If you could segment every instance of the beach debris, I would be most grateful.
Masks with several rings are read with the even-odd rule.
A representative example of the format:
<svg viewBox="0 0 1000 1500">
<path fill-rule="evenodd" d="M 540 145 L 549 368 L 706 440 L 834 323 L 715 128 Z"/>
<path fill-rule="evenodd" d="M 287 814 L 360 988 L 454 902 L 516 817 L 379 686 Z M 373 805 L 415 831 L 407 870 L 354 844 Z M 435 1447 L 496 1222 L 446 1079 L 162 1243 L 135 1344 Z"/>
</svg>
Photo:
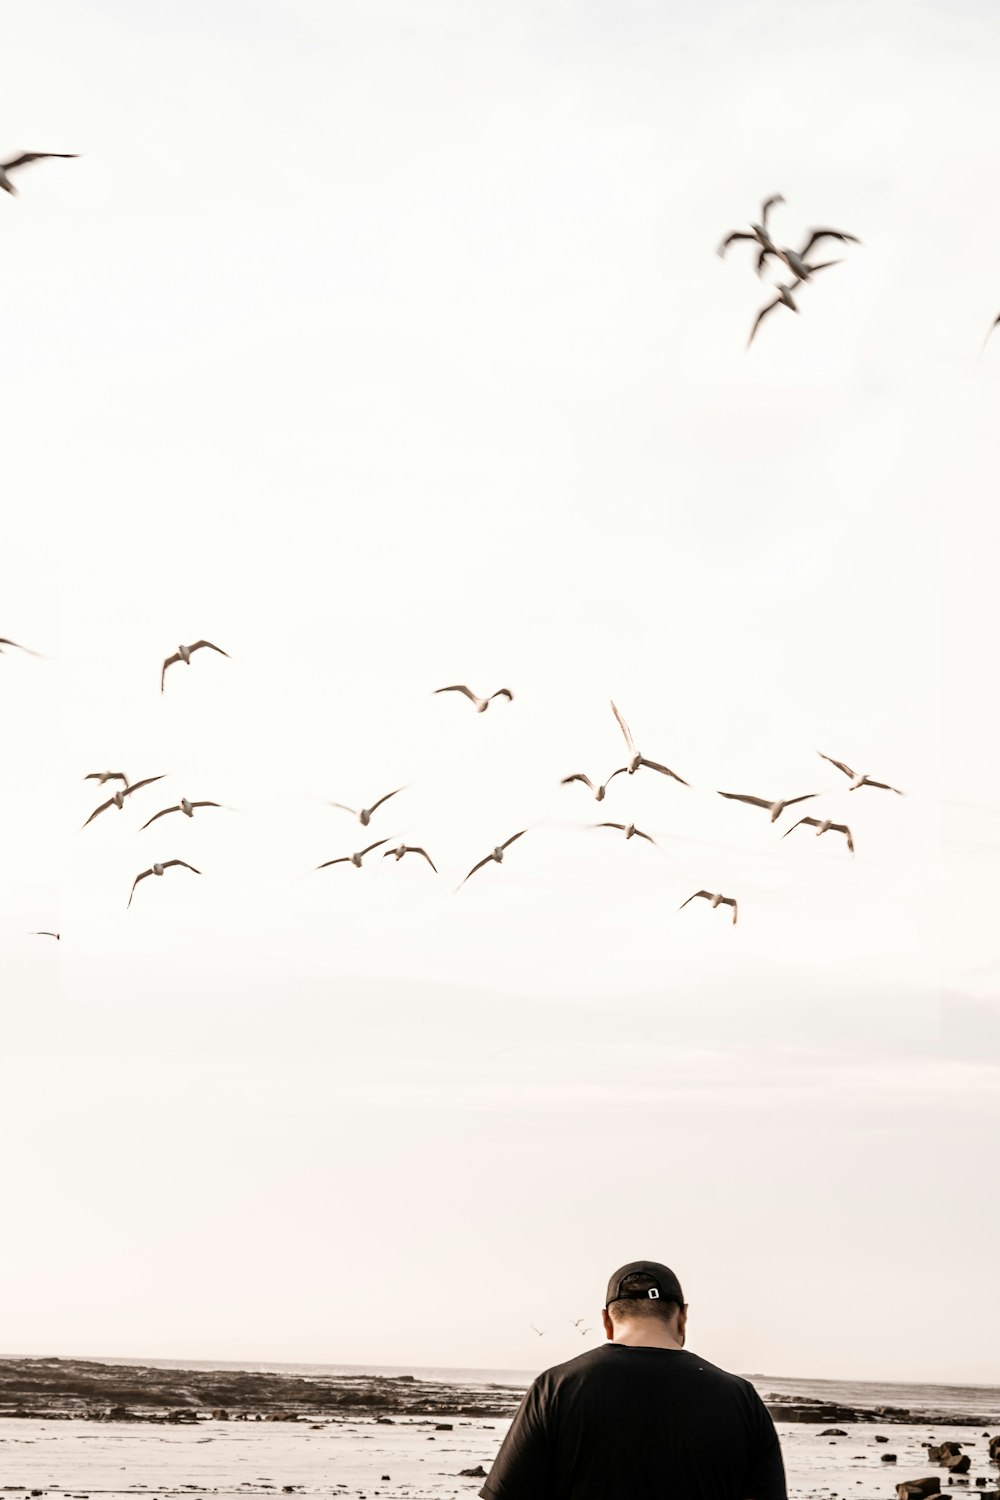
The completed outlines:
<svg viewBox="0 0 1000 1500">
<path fill-rule="evenodd" d="M 228 657 L 228 653 L 210 641 L 203 639 L 187 646 L 180 645 L 177 652 L 163 661 L 161 672 L 161 694 L 164 688 L 166 670 L 173 664 L 180 662 L 190 665 L 192 654 L 200 649 L 207 648 Z"/>
<path fill-rule="evenodd" d="M 401 787 L 381 797 L 369 807 L 364 807 L 357 809 L 335 802 L 329 802 L 330 806 L 349 812 L 358 819 L 362 826 L 367 827 L 375 811 L 388 800 L 405 789 Z"/>
<path fill-rule="evenodd" d="M 663 764 L 654 762 L 646 758 L 636 749 L 630 729 L 617 708 L 613 700 L 611 700 L 611 707 L 625 739 L 630 758 L 624 769 L 629 775 L 633 775 L 642 766 L 677 780 L 687 787 L 689 783 Z M 621 774 L 617 770 L 614 775 Z"/>
<path fill-rule="evenodd" d="M 473 704 L 478 713 L 485 712 L 491 702 L 498 697 L 505 697 L 511 702 L 514 694 L 507 688 L 501 688 L 484 699 L 479 697 L 465 684 L 447 686 L 434 690 L 434 695 L 449 692 L 459 692 L 466 696 Z"/>
<path fill-rule="evenodd" d="M 709 900 L 712 909 L 716 909 L 720 904 L 727 904 L 733 907 L 732 925 L 736 925 L 738 916 L 738 907 L 736 898 L 732 898 L 719 893 L 712 893 L 706 890 L 701 890 L 694 893 L 685 900 L 678 909 L 679 912 L 690 902 L 700 897 Z M 848 1434 L 838 1431 L 836 1435 L 841 1436 Z"/>
<path fill-rule="evenodd" d="M 847 846 L 852 855 L 855 851 L 851 832 L 848 826 L 843 824 L 837 824 L 828 819 L 821 820 L 810 817 L 803 817 L 782 835 L 782 839 L 803 824 L 815 827 L 817 831 L 817 837 L 828 831 L 836 831 L 844 834 L 847 841 Z"/>
<path fill-rule="evenodd" d="M 130 907 L 136 887 L 141 881 L 150 876 L 162 877 L 166 869 L 175 866 L 181 866 L 196 874 L 201 874 L 200 870 L 181 859 L 172 859 L 167 861 L 154 863 L 151 867 L 138 875 L 134 880 L 127 907 Z"/>
<path fill-rule="evenodd" d="M 88 818 L 82 828 L 86 828 L 100 813 L 114 805 L 120 812 L 124 806 L 124 800 L 143 787 L 164 778 L 165 773 L 141 780 L 126 786 L 116 791 L 111 798 L 96 808 Z"/>
</svg>

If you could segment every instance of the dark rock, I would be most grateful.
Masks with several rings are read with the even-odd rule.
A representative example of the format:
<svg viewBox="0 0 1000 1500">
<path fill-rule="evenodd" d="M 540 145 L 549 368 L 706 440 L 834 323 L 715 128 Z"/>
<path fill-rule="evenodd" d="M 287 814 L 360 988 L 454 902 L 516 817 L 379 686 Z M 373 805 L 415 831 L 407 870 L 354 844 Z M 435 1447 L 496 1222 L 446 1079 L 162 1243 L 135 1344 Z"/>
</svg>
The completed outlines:
<svg viewBox="0 0 1000 1500">
<path fill-rule="evenodd" d="M 882 1435 L 875 1435 L 875 1443 L 887 1443 L 890 1439 L 886 1436 Z"/>
<path fill-rule="evenodd" d="M 447 1423 L 439 1423 L 435 1425 L 435 1431 L 453 1431 L 453 1424 Z"/>
<path fill-rule="evenodd" d="M 949 1454 L 943 1456 L 942 1461 L 943 1466 L 948 1469 L 950 1473 L 958 1475 L 967 1473 L 971 1466 L 971 1457 L 967 1454 Z"/>
<path fill-rule="evenodd" d="M 1000 1463 L 1000 1433 L 989 1438 L 988 1445 L 988 1453 L 991 1461 Z"/>
<path fill-rule="evenodd" d="M 837 1428 L 828 1428 L 821 1432 L 819 1435 L 823 1437 L 841 1437 L 849 1435 L 845 1430 Z"/>
<path fill-rule="evenodd" d="M 214 1408 L 211 1414 L 213 1419 L 219 1421 L 229 1421 L 229 1412 L 222 1408 Z"/>
<path fill-rule="evenodd" d="M 897 1485 L 896 1490 L 899 1500 L 927 1500 L 940 1493 L 940 1483 L 936 1477 L 926 1477 L 903 1482 Z"/>
<path fill-rule="evenodd" d="M 897 1463 L 897 1455 L 888 1452 L 881 1455 L 881 1462 L 886 1463 Z"/>
<path fill-rule="evenodd" d="M 394 1419 L 386 1416 L 380 1416 L 376 1418 L 376 1424 L 387 1425 L 394 1425 Z"/>
<path fill-rule="evenodd" d="M 481 1464 L 476 1467 L 465 1469 L 459 1472 L 459 1477 L 468 1477 L 472 1478 L 487 1477 L 486 1471 Z"/>
</svg>

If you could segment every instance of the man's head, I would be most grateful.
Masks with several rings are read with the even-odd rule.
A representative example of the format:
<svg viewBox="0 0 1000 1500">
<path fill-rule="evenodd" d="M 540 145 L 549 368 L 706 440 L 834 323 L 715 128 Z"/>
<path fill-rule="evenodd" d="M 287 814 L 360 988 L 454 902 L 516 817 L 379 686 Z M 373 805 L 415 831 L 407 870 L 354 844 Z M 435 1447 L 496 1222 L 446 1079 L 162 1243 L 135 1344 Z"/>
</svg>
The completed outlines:
<svg viewBox="0 0 1000 1500">
<path fill-rule="evenodd" d="M 625 1343 L 639 1343 L 669 1347 L 684 1347 L 687 1308 L 678 1279 L 668 1267 L 653 1261 L 628 1263 L 613 1274 L 609 1282 L 602 1317 L 607 1338 Z"/>
</svg>

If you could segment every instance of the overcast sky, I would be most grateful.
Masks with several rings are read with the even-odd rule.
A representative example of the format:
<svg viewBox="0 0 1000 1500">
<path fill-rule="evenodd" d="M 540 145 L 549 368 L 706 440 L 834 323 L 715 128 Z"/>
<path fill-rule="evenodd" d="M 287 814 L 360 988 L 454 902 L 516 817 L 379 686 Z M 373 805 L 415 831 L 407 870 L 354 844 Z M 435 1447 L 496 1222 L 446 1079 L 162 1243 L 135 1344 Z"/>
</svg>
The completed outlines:
<svg viewBox="0 0 1000 1500">
<path fill-rule="evenodd" d="M 994 1259 L 1000 1063 L 995 555 L 1000 338 L 978 351 L 1000 304 L 996 15 L 974 3 L 650 4 L 644 0 L 51 2 L 7 17 L 0 150 L 79 151 L 81 160 L 27 166 L 0 205 L 4 488 L 0 632 L 45 654 L 0 656 L 6 794 L 0 816 L 4 1233 L 0 1239 L 0 1329 L 8 1352 L 526 1367 L 580 1352 L 570 1319 L 595 1316 L 613 1265 L 647 1254 L 673 1264 L 689 1294 L 691 1347 L 730 1368 L 794 1375 L 1000 1381 Z M 714 249 L 780 191 L 771 226 L 783 245 L 830 224 L 862 239 L 745 343 L 768 292 L 745 245 Z M 715 792 L 822 796 L 799 811 L 850 823 L 857 848 L 736 803 Z M 618 777 L 600 806 L 567 773 L 603 778 L 624 760 L 613 696 L 643 751 L 689 781 Z M 107 768 L 166 779 L 79 830 L 105 793 L 82 776 Z M 441 874 L 416 859 L 313 868 L 383 835 L 426 846 Z M 820 750 L 905 790 L 852 792 Z M 163 657 L 204 636 L 226 649 L 171 668 L 159 693 Z M 438 685 L 514 690 L 483 715 Z M 366 830 L 327 802 L 363 805 L 403 785 Z M 454 888 L 495 843 L 526 827 L 503 863 Z M 701 887 L 738 897 L 740 921 L 702 901 L 676 908 Z M 125 910 L 135 874 L 173 856 L 198 866 L 144 881 Z M 139 825 L 183 795 L 222 807 Z M 589 824 L 635 820 L 657 846 Z"/>
</svg>

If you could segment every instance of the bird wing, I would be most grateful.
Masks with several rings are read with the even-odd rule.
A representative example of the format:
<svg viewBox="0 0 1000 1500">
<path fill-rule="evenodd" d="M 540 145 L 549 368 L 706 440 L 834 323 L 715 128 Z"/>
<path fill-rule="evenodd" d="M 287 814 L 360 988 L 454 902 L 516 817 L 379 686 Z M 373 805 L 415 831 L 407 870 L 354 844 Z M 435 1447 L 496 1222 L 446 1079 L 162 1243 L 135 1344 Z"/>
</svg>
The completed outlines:
<svg viewBox="0 0 1000 1500">
<path fill-rule="evenodd" d="M 626 741 L 627 746 L 630 752 L 635 752 L 635 747 L 631 733 L 626 723 L 616 707 L 615 703 L 611 699 L 611 706 L 615 717 L 622 731 Z"/>
<path fill-rule="evenodd" d="M 757 316 L 752 327 L 747 346 L 749 348 L 753 341 L 759 327 L 765 316 L 780 304 L 781 299 L 779 296 L 761 309 Z"/>
<path fill-rule="evenodd" d="M 700 897 L 710 899 L 712 899 L 712 893 L 705 890 L 699 890 L 688 897 L 686 901 L 682 903 L 678 910 L 679 911 L 691 901 Z"/>
<path fill-rule="evenodd" d="M 362 858 L 368 853 L 389 841 L 385 837 L 374 842 L 359 852 Z"/>
<path fill-rule="evenodd" d="M 842 257 L 829 261 L 805 266 L 806 276 L 810 275 L 822 269 L 828 268 L 837 264 L 843 263 Z M 801 281 L 805 277 L 799 277 Z"/>
<path fill-rule="evenodd" d="M 210 641 L 202 639 L 192 644 L 189 649 L 192 652 L 202 648 L 209 648 L 228 657 L 228 653 Z"/>
<path fill-rule="evenodd" d="M 654 770 L 677 780 L 683 785 L 688 786 L 689 784 L 667 767 L 661 764 L 653 762 L 643 757 L 640 757 L 640 765 Z"/>
<path fill-rule="evenodd" d="M 127 910 L 131 903 L 135 890 L 139 882 L 153 873 L 151 867 L 138 875 L 135 879 L 130 894 L 129 901 L 127 904 Z"/>
<path fill-rule="evenodd" d="M 634 831 L 634 835 L 646 840 L 655 845 L 655 839 L 637 828 Z"/>
<path fill-rule="evenodd" d="M 819 794 L 804 794 L 794 798 L 788 799 L 784 799 L 784 807 L 788 807 L 796 804 L 802 801 L 812 799 Z"/>
<path fill-rule="evenodd" d="M 738 910 L 737 902 L 735 898 L 721 897 L 721 904 L 730 904 L 733 908 L 733 925 L 737 924 Z"/>
<path fill-rule="evenodd" d="M 165 659 L 162 666 L 161 675 L 161 693 L 164 689 L 165 673 L 168 667 L 182 659 L 179 653 L 175 654 Z"/>
<path fill-rule="evenodd" d="M 819 826 L 820 820 L 810 817 L 803 817 L 790 827 L 782 836 L 782 838 L 786 837 L 796 828 L 802 824 L 806 824 L 812 826 Z"/>
<path fill-rule="evenodd" d="M 850 828 L 846 825 L 831 824 L 831 830 L 841 832 L 845 834 L 849 850 L 853 855 L 854 851 L 854 846 Z"/>
<path fill-rule="evenodd" d="M 493 858 L 492 854 L 484 858 L 471 869 L 461 883 L 462 885 L 473 875 L 485 865 L 492 862 Z"/>
<path fill-rule="evenodd" d="M 438 694 L 451 691 L 457 691 L 464 694 L 473 702 L 478 701 L 477 695 L 473 693 L 469 687 L 465 685 L 451 685 L 434 690 L 434 694 Z"/>
<path fill-rule="evenodd" d="M 616 822 L 600 822 L 592 826 L 597 827 L 609 827 L 623 831 L 625 830 L 626 825 Z"/>
<path fill-rule="evenodd" d="M 762 205 L 761 214 L 761 223 L 766 231 L 769 211 L 774 206 L 785 202 L 783 195 L 773 195 L 766 199 Z"/>
<path fill-rule="evenodd" d="M 582 773 L 575 773 L 561 779 L 560 784 L 563 785 L 578 781 L 583 783 L 589 787 L 592 791 L 595 790 L 594 784 L 586 774 Z"/>
<path fill-rule="evenodd" d="M 29 152 L 25 152 L 0 164 L 0 168 L 5 171 L 9 171 L 21 166 L 40 159 L 52 158 L 75 159 L 79 153 Z"/>
<path fill-rule="evenodd" d="M 200 801 L 195 801 L 190 804 L 192 809 L 202 807 L 221 807 L 222 805 L 215 801 L 207 800 L 202 800 Z"/>
<path fill-rule="evenodd" d="M 0 647 L 9 646 L 39 658 L 41 654 L 11 640 L 4 638 L 0 638 Z"/>
<path fill-rule="evenodd" d="M 900 790 L 888 784 L 869 779 L 866 783 L 868 786 L 880 789 L 884 789 L 892 791 L 899 795 L 904 795 Z"/>
<path fill-rule="evenodd" d="M 325 862 L 319 866 L 316 867 L 316 870 L 320 870 L 342 862 L 350 862 L 350 856 L 345 856 Z"/>
<path fill-rule="evenodd" d="M 375 802 L 369 810 L 369 813 L 372 813 L 385 802 L 397 794 L 405 788 L 400 787 L 385 795 Z"/>
<path fill-rule="evenodd" d="M 629 771 L 627 766 L 622 766 L 624 767 L 617 768 L 607 779 L 604 785 L 607 787 L 610 783 L 610 781 L 620 774 L 625 774 Z"/>
<path fill-rule="evenodd" d="M 174 866 L 182 866 L 197 874 L 203 873 L 192 865 L 181 859 L 176 858 L 163 862 L 162 867 L 165 869 Z"/>
<path fill-rule="evenodd" d="M 165 772 L 153 777 L 143 779 L 134 783 L 123 789 L 122 795 L 127 796 L 146 785 L 150 784 L 164 778 Z"/>
<path fill-rule="evenodd" d="M 437 868 L 427 852 L 421 847 L 410 847 L 405 851 L 416 853 L 422 855 L 434 871 L 437 874 Z"/>
<path fill-rule="evenodd" d="M 149 826 L 154 821 L 170 813 L 181 810 L 178 804 L 164 809 L 154 815 L 145 823 L 141 827 L 140 832 Z"/>
<path fill-rule="evenodd" d="M 346 810 L 354 816 L 358 816 L 358 810 L 347 806 L 347 805 L 331 802 L 328 805 L 341 810 Z"/>
<path fill-rule="evenodd" d="M 489 701 L 504 695 L 510 702 L 513 698 L 513 693 L 507 688 L 502 688 L 491 694 L 488 700 Z"/>
<path fill-rule="evenodd" d="M 991 324 L 988 330 L 980 352 L 982 353 L 993 331 L 1000 323 L 1000 313 Z"/>
<path fill-rule="evenodd" d="M 522 830 L 510 837 L 502 844 L 500 845 L 500 849 L 504 850 L 515 841 L 524 835 L 527 830 Z"/>
<path fill-rule="evenodd" d="M 756 240 L 756 236 L 752 233 L 741 231 L 734 231 L 727 235 L 720 244 L 716 252 L 720 257 L 724 256 L 725 251 L 732 242 L 739 240 Z"/>
<path fill-rule="evenodd" d="M 833 765 L 843 773 L 853 779 L 856 775 L 856 772 L 846 764 L 826 755 L 822 752 L 817 752 L 821 757 Z"/>
<path fill-rule="evenodd" d="M 767 800 L 755 796 L 743 794 L 734 794 L 719 791 L 717 794 L 730 800 L 738 800 L 745 803 L 756 806 L 769 809 L 773 804 Z"/>
<path fill-rule="evenodd" d="M 766 260 L 769 256 L 779 257 L 779 251 L 773 246 L 763 246 L 758 255 L 756 268 L 758 276 L 760 276 Z"/>
<path fill-rule="evenodd" d="M 53 937 L 58 940 L 60 935 L 57 933 L 47 930 L 33 931 L 30 935 L 40 935 Z"/>
<path fill-rule="evenodd" d="M 856 236 L 847 233 L 824 228 L 811 230 L 808 238 L 799 252 L 800 258 L 805 258 L 812 246 L 823 238 L 832 238 L 842 242 L 861 243 Z"/>
<path fill-rule="evenodd" d="M 102 812 L 111 806 L 115 799 L 112 797 L 95 809 L 82 826 L 81 831 Z"/>
</svg>

